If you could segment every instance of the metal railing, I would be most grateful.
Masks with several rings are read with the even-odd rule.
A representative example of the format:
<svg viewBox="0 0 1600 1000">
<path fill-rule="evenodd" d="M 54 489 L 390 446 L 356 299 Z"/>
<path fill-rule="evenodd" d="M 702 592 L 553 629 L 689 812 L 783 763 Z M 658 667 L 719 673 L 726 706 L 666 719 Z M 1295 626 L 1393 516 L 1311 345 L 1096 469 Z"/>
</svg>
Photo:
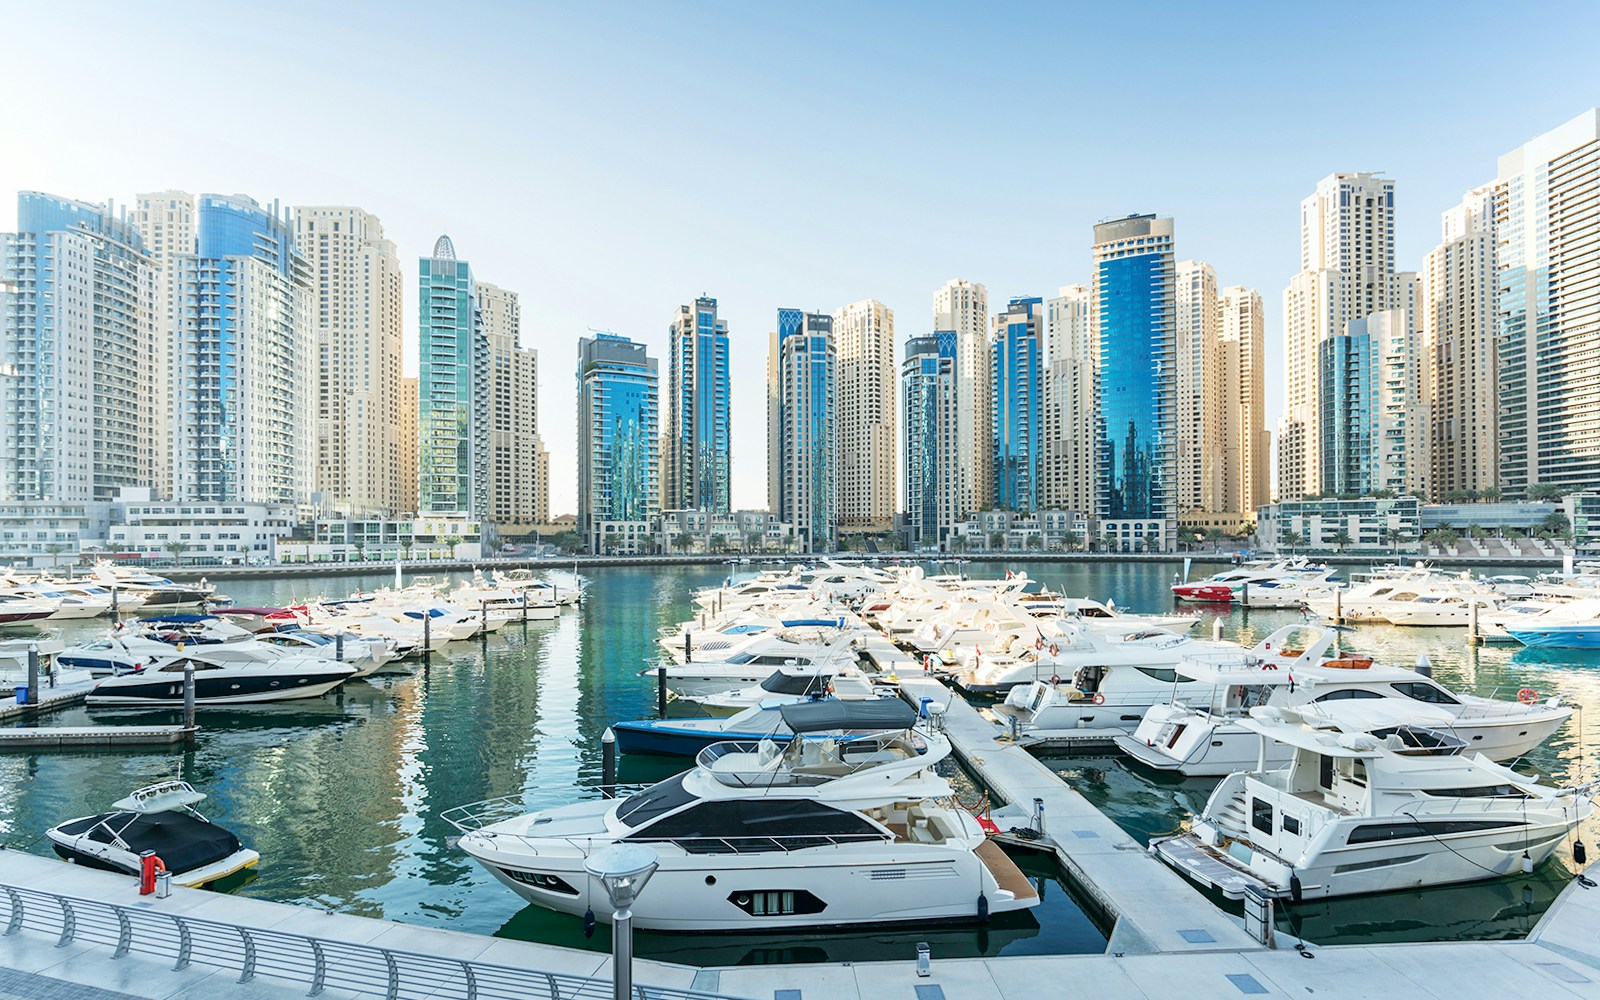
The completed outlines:
<svg viewBox="0 0 1600 1000">
<path fill-rule="evenodd" d="M 24 930 L 55 937 L 58 949 L 77 942 L 113 947 L 113 960 L 134 954 L 171 962 L 175 972 L 196 964 L 237 972 L 240 985 L 261 976 L 304 987 L 312 998 L 331 988 L 396 1000 L 443 998 L 450 1000 L 608 1000 L 614 995 L 611 980 L 442 957 L 309 936 L 280 930 L 251 928 L 151 909 L 63 895 L 32 888 L 0 885 L 6 937 Z M 636 984 L 633 989 L 634 1000 L 730 1000 L 722 994 Z"/>
</svg>

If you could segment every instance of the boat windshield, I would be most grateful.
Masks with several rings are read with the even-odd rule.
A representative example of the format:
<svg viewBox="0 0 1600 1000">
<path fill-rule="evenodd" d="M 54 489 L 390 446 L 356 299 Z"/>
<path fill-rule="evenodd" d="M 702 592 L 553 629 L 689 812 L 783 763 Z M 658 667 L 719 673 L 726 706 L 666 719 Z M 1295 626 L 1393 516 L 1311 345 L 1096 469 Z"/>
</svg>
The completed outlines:
<svg viewBox="0 0 1600 1000">
<path fill-rule="evenodd" d="M 618 807 L 616 815 L 619 821 L 635 827 L 645 824 L 663 814 L 694 800 L 695 796 L 683 787 L 685 775 L 680 774 L 651 786 L 623 801 Z"/>
</svg>

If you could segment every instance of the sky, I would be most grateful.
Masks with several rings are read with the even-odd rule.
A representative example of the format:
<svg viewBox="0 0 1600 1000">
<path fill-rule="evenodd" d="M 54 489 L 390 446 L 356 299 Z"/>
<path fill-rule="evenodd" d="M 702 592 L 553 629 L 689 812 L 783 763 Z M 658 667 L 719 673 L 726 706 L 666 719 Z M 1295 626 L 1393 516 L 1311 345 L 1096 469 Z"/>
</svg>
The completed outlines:
<svg viewBox="0 0 1600 1000">
<path fill-rule="evenodd" d="M 734 505 L 765 508 L 765 349 L 778 307 L 827 311 L 873 297 L 895 310 L 897 340 L 931 331 L 933 291 L 953 277 L 985 283 L 991 306 L 1089 280 L 1092 224 L 1136 212 L 1174 216 L 1178 258 L 1210 261 L 1221 284 L 1257 287 L 1267 304 L 1268 426 L 1282 409 L 1282 289 L 1298 267 L 1298 202 L 1332 171 L 1380 171 L 1397 182 L 1397 266 L 1415 270 L 1439 238 L 1439 213 L 1496 174 L 1496 157 L 1600 102 L 1600 3 L 1408 3 L 1362 7 L 1329 4 L 591 3 L 34 3 L 0 0 L 5 105 L 0 114 L 0 231 L 15 226 L 14 190 L 39 190 L 91 202 L 129 202 L 141 190 L 241 193 L 286 205 L 357 205 L 379 215 L 407 273 L 407 372 L 415 370 L 416 260 L 445 232 L 478 277 L 521 294 L 524 344 L 540 350 L 540 429 L 551 454 L 551 513 L 575 510 L 576 340 L 594 328 L 642 339 L 665 364 L 666 332 L 677 305 L 709 293 L 731 328 Z"/>
</svg>

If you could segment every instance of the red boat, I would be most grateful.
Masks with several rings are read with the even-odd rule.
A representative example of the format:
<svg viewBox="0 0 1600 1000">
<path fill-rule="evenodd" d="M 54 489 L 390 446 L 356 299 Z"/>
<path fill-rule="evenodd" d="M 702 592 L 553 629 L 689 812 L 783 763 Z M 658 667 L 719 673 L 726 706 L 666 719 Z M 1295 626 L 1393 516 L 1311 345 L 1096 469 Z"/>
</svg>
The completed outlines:
<svg viewBox="0 0 1600 1000">
<path fill-rule="evenodd" d="M 56 610 L 56 605 L 35 602 L 13 595 L 0 595 L 0 625 L 10 625 L 39 620 L 48 619 Z"/>
<path fill-rule="evenodd" d="M 1173 594 L 1180 601 L 1199 603 L 1231 603 L 1234 595 L 1232 588 L 1225 584 L 1198 582 L 1200 583 L 1177 584 L 1172 587 Z"/>
</svg>

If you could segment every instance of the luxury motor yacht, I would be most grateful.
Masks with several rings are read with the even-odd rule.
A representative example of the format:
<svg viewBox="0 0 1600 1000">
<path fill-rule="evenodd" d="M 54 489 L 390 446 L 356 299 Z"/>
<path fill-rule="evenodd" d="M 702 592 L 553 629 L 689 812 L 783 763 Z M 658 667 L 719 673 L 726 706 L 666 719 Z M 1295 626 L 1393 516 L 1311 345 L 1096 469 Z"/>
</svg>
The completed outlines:
<svg viewBox="0 0 1600 1000">
<path fill-rule="evenodd" d="M 351 665 L 319 656 L 287 655 L 265 660 L 231 660 L 217 654 L 223 647 L 197 647 L 191 651 L 171 651 L 166 657 L 147 661 L 140 672 L 116 675 L 100 680 L 87 696 L 87 704 L 165 707 L 182 705 L 185 664 L 194 666 L 196 704 L 207 705 L 245 704 L 317 697 L 340 686 L 357 672 Z"/>
<path fill-rule="evenodd" d="M 1489 640 L 1517 641 L 1511 633 L 1512 629 L 1537 629 L 1551 623 L 1565 623 L 1575 619 L 1600 618 L 1600 599 L 1590 598 L 1577 599 L 1553 597 L 1516 600 L 1493 611 L 1479 616 L 1478 627 L 1480 637 Z"/>
<path fill-rule="evenodd" d="M 660 865 L 631 908 L 638 928 L 673 931 L 740 931 L 976 920 L 1038 904 L 1038 892 L 965 809 L 951 803 L 952 788 L 932 767 L 952 752 L 947 737 L 928 728 L 912 729 L 917 716 L 907 705 L 893 722 L 861 720 L 858 705 L 880 714 L 882 703 L 824 701 L 785 705 L 779 711 L 794 737 L 784 746 L 773 740 L 716 743 L 699 752 L 694 768 L 624 799 L 583 802 L 494 821 L 495 806 L 521 806 L 520 800 L 464 807 L 442 814 L 463 832 L 458 845 L 512 891 L 536 905 L 564 913 L 609 919 L 611 909 L 583 867 L 588 856 L 613 844 L 645 844 L 655 850 Z"/>
<path fill-rule="evenodd" d="M 143 599 L 145 609 L 166 611 L 184 607 L 202 606 L 215 594 L 215 588 L 204 579 L 194 584 L 179 584 L 167 578 L 112 564 L 106 561 L 99 561 L 92 568 L 89 580 L 102 587 L 115 587 L 121 595 L 132 594 Z M 122 607 L 119 599 L 119 610 L 129 610 Z"/>
<path fill-rule="evenodd" d="M 1532 869 L 1549 857 L 1569 833 L 1593 812 L 1592 786 L 1553 789 L 1477 754 L 1466 756 L 1462 742 L 1444 733 L 1401 727 L 1381 735 L 1313 727 L 1291 710 L 1259 706 L 1240 724 L 1254 733 L 1263 749 L 1274 740 L 1294 750 L 1289 766 L 1274 770 L 1262 766 L 1227 777 L 1219 784 L 1189 833 L 1151 843 L 1153 853 L 1196 881 L 1237 900 L 1252 886 L 1266 893 L 1294 898 L 1356 895 L 1480 880 Z"/>
<path fill-rule="evenodd" d="M 1524 645 L 1531 647 L 1578 649 L 1600 649 L 1600 616 L 1581 620 L 1554 621 L 1535 624 L 1521 624 L 1507 628 L 1508 635 Z"/>
<path fill-rule="evenodd" d="M 713 654 L 703 659 L 696 653 L 689 662 L 666 664 L 666 683 L 669 691 L 678 696 L 705 696 L 757 685 L 779 667 L 804 667 L 813 669 L 836 664 L 855 664 L 858 658 L 853 633 L 829 628 L 825 636 L 814 630 L 783 630 L 753 634 L 747 642 L 718 655 Z M 652 666 L 644 672 L 653 674 L 657 668 Z"/>
<path fill-rule="evenodd" d="M 45 832 L 57 854 L 68 861 L 89 867 L 136 876 L 141 872 L 141 853 L 153 850 L 164 870 L 171 872 L 175 884 L 199 888 L 254 866 L 260 861 L 258 853 L 243 846 L 235 835 L 205 818 L 193 807 L 207 797 L 183 781 L 169 781 L 138 789 L 113 804 L 114 811 L 67 821 Z"/>
<path fill-rule="evenodd" d="M 708 695 L 678 696 L 680 700 L 698 705 L 709 714 L 720 716 L 734 715 L 775 695 L 806 697 L 827 695 L 843 700 L 874 699 L 880 695 L 871 677 L 854 664 L 834 663 L 813 667 L 780 667 L 756 685 Z"/>
<path fill-rule="evenodd" d="M 12 594 L 0 593 L 0 627 L 39 623 L 51 618 L 59 608 L 59 602 L 34 598 L 26 598 Z"/>
<path fill-rule="evenodd" d="M 786 742 L 794 736 L 784 721 L 781 710 L 784 705 L 824 699 L 808 693 L 772 695 L 732 716 L 697 719 L 668 719 L 621 722 L 612 725 L 618 751 L 625 753 L 676 756 L 693 756 L 708 746 L 718 742 L 771 740 L 778 743 Z M 850 711 L 853 723 L 870 731 L 903 722 L 905 705 L 892 697 L 853 702 Z"/>
<path fill-rule="evenodd" d="M 1119 748 L 1144 765 L 1193 777 L 1226 775 L 1261 762 L 1258 736 L 1241 724 L 1258 705 L 1292 708 L 1303 717 L 1348 731 L 1381 731 L 1403 726 L 1444 731 L 1492 760 L 1514 760 L 1541 744 L 1575 712 L 1558 695 L 1542 700 L 1530 694 L 1527 701 L 1506 701 L 1450 692 L 1431 678 L 1412 670 L 1375 664 L 1369 659 L 1350 656 L 1321 660 L 1316 646 L 1309 646 L 1297 663 L 1270 665 L 1247 656 L 1181 661 L 1176 672 L 1208 688 L 1206 696 L 1178 699 L 1151 707 L 1132 734 L 1115 738 Z M 1269 743 L 1264 758 L 1269 767 L 1289 763 L 1293 752 L 1287 744 Z"/>
<path fill-rule="evenodd" d="M 1305 585 L 1330 583 L 1336 574 L 1323 564 L 1313 564 L 1302 558 L 1269 561 L 1257 561 L 1217 573 L 1203 580 L 1173 584 L 1172 589 L 1175 598 L 1182 602 L 1205 603 L 1231 603 L 1247 589 L 1252 590 L 1263 584 L 1280 581 L 1289 581 Z"/>
<path fill-rule="evenodd" d="M 109 592 L 103 597 L 73 592 L 50 583 L 38 581 L 25 582 L 8 580 L 0 594 L 25 601 L 50 606 L 54 609 L 46 620 L 53 621 L 88 619 L 108 613 L 110 609 Z"/>
<path fill-rule="evenodd" d="M 507 586 L 486 581 L 479 570 L 475 570 L 472 581 L 461 585 L 451 592 L 450 599 L 454 605 L 467 609 L 482 608 L 490 617 L 512 621 L 549 621 L 559 618 L 562 606 L 549 593 L 549 588 L 542 584 L 529 581 L 527 586 Z"/>
<path fill-rule="evenodd" d="M 1236 646 L 1150 629 L 1107 635 L 1085 624 L 1063 624 L 1059 635 L 1042 637 L 1042 649 L 1029 649 L 1018 655 L 977 657 L 969 667 L 955 675 L 955 684 L 972 693 L 1004 695 L 1017 688 L 1052 679 L 1053 684 L 1067 678 L 1089 686 L 1082 688 L 1085 698 L 1119 707 L 1122 703 L 1115 686 L 1109 688 L 1102 682 L 1110 672 L 1127 666 L 1158 671 L 1146 677 L 1171 683 L 1173 664 L 1194 653 L 1236 650 Z M 1151 702 L 1139 704 L 1138 713 L 1142 714 Z"/>
</svg>

